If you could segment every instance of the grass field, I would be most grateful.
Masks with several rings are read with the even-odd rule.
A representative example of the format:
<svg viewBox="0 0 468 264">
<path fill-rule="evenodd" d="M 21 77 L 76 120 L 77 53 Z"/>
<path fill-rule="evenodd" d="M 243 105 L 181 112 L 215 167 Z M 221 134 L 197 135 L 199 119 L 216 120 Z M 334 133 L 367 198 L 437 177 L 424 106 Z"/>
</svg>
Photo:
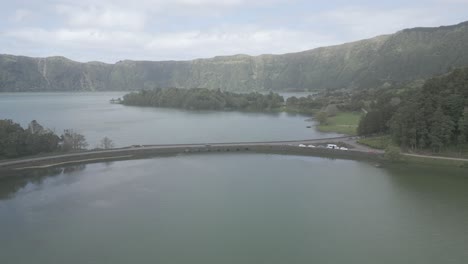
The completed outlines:
<svg viewBox="0 0 468 264">
<path fill-rule="evenodd" d="M 353 135 L 357 135 L 357 127 L 359 123 L 362 114 L 359 112 L 341 112 L 334 116 L 328 118 L 326 125 L 318 125 L 317 127 L 319 131 L 326 132 L 335 132 L 343 134 Z"/>
<path fill-rule="evenodd" d="M 455 158 L 463 158 L 468 159 L 468 144 L 464 144 L 466 145 L 460 145 L 448 147 L 444 148 L 444 149 L 437 153 L 433 153 L 430 149 L 416 151 L 416 153 L 420 154 L 429 155 L 433 155 L 446 157 Z"/>
<path fill-rule="evenodd" d="M 368 146 L 372 148 L 379 149 L 386 149 L 392 142 L 391 137 L 387 135 L 385 136 L 381 136 L 365 138 L 362 138 L 357 141 L 359 143 Z"/>
</svg>

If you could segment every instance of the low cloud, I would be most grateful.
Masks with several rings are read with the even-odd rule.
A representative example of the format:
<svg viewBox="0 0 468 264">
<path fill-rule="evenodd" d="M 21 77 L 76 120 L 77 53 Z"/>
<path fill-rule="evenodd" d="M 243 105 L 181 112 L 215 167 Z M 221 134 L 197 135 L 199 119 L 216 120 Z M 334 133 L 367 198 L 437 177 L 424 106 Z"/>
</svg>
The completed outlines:
<svg viewBox="0 0 468 264">
<path fill-rule="evenodd" d="M 24 9 L 17 9 L 14 14 L 10 17 L 10 21 L 17 23 L 20 23 L 24 21 L 28 18 L 31 17 L 32 13 L 30 10 Z"/>
<path fill-rule="evenodd" d="M 116 28 L 132 30 L 139 30 L 143 29 L 146 21 L 146 14 L 142 12 L 131 11 L 114 8 L 107 8 L 92 6 L 83 7 L 66 5 L 59 5 L 56 9 L 59 14 L 65 17 L 65 19 L 70 26 L 79 27 L 89 27 L 112 28 Z"/>
<path fill-rule="evenodd" d="M 437 26 L 457 23 L 466 17 L 462 7 L 468 0 L 434 0 L 429 3 L 412 2 L 412 7 L 398 8 L 385 7 L 377 2 L 371 5 L 343 6 L 332 1 L 326 5 L 303 0 L 131 0 L 49 0 L 40 5 L 31 0 L 30 4 L 26 5 L 32 12 L 13 1 L 5 5 L 4 12 L 8 16 L 7 23 L 0 24 L 0 53 L 9 53 L 34 56 L 63 55 L 79 61 L 102 60 L 108 62 L 113 62 L 123 59 L 168 60 L 182 60 L 236 54 L 246 54 L 255 55 L 272 53 L 277 54 L 306 50 L 322 46 L 332 45 L 392 33 L 405 28 L 424 26 Z M 24 5 L 29 0 L 21 0 Z M 439 12 L 443 6 L 445 12 Z"/>
<path fill-rule="evenodd" d="M 5 35 L 23 42 L 25 41 L 39 45 L 47 45 L 53 42 L 59 49 L 68 48 L 73 53 L 77 54 L 84 50 L 91 53 L 101 51 L 109 55 L 105 60 L 109 62 L 115 62 L 116 56 L 120 59 L 126 59 L 116 55 L 122 52 L 126 55 L 133 51 L 133 59 L 159 60 L 178 60 L 244 53 L 254 55 L 269 53 L 282 53 L 293 52 L 331 44 L 337 41 L 328 36 L 299 31 L 293 31 L 285 29 L 265 29 L 253 27 L 225 28 L 214 29 L 206 32 L 198 31 L 171 32 L 156 34 L 149 34 L 145 32 L 115 31 L 88 28 L 84 29 L 65 28 L 56 30 L 46 30 L 38 28 L 25 28 L 4 33 Z M 87 60 L 92 60 L 96 58 L 85 58 L 71 55 L 71 58 L 82 61 Z"/>
<path fill-rule="evenodd" d="M 437 26 L 441 24 L 442 19 L 438 11 L 434 9 L 424 8 L 408 8 L 388 10 L 378 10 L 369 8 L 349 7 L 324 12 L 313 19 L 324 20 L 345 32 L 355 39 L 366 38 L 384 34 L 390 34 L 402 29 L 414 27 L 429 26 Z"/>
</svg>

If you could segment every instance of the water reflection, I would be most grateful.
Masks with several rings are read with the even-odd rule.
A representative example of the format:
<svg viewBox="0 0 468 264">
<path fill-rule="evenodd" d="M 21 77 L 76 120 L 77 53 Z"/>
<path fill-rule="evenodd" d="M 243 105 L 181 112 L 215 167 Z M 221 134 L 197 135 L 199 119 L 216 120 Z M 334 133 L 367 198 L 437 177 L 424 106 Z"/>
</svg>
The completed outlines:
<svg viewBox="0 0 468 264">
<path fill-rule="evenodd" d="M 455 261 L 457 258 L 466 259 L 466 254 L 459 254 L 466 251 L 466 245 L 468 234 L 466 227 L 468 223 L 468 198 L 467 194 L 468 184 L 468 174 L 467 169 L 418 165 L 402 165 L 400 166 L 389 166 L 385 168 L 389 172 L 388 179 L 393 189 L 392 194 L 392 200 L 398 210 L 396 219 L 401 227 L 398 231 L 404 246 L 410 247 L 422 240 L 428 245 L 435 245 L 439 248 L 444 250 L 446 255 L 451 255 Z M 425 232 L 421 232 L 418 237 L 409 227 L 419 227 L 423 225 L 427 227 Z M 450 234 L 450 239 L 443 237 Z M 434 260 L 441 257 L 434 255 Z M 453 263 L 463 263 L 454 261 Z"/>
<path fill-rule="evenodd" d="M 409 194 L 421 196 L 434 197 L 434 195 L 443 195 L 454 199 L 461 198 L 456 195 L 464 194 L 464 190 L 468 189 L 468 174 L 466 169 L 460 168 L 442 167 L 411 164 L 406 164 L 402 165 L 389 165 L 384 169 L 389 172 L 391 176 L 390 179 L 393 184 L 400 192 L 403 191 Z M 443 197 L 439 196 L 434 199 L 439 200 L 443 198 Z"/>
<path fill-rule="evenodd" d="M 169 263 L 413 263 L 467 263 L 468 187 L 468 176 L 460 177 L 464 172 L 447 168 L 386 167 L 381 169 L 363 162 L 296 156 L 246 154 L 228 154 L 224 155 L 183 155 L 161 158 L 121 161 L 106 165 L 102 163 L 76 166 L 31 172 L 19 172 L 0 179 L 1 192 L 0 209 L 0 254 L 3 263 L 127 263 L 144 256 L 146 262 Z"/>
<path fill-rule="evenodd" d="M 9 171 L 2 171 L 0 179 L 0 200 L 5 200 L 9 199 L 14 198 L 15 194 L 26 188 L 31 185 L 36 186 L 40 186 L 48 179 L 60 176 L 61 175 L 66 175 L 85 170 L 86 168 L 86 164 L 79 164 L 77 165 L 62 167 L 48 168 L 31 170 Z M 113 163 L 109 162 L 107 165 L 111 165 Z"/>
</svg>

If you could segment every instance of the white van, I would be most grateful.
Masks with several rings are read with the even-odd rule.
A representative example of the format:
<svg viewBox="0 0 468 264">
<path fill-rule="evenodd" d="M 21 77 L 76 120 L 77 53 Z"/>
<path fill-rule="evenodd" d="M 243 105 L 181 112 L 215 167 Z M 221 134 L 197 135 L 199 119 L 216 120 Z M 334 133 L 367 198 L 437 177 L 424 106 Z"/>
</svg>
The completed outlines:
<svg viewBox="0 0 468 264">
<path fill-rule="evenodd" d="M 327 148 L 330 149 L 339 149 L 339 147 L 335 144 L 327 144 Z"/>
</svg>

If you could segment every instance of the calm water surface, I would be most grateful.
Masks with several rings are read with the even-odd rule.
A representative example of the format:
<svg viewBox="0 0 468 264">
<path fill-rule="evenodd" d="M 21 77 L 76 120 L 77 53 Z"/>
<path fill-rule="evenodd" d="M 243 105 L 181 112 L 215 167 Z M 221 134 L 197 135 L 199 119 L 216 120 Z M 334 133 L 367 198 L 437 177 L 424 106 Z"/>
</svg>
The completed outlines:
<svg viewBox="0 0 468 264">
<path fill-rule="evenodd" d="M 416 167 L 378 168 L 364 162 L 307 157 L 252 154 L 224 154 L 164 157 L 149 159 L 85 165 L 32 173 L 18 172 L 12 177 L 0 177 L 0 249 L 1 263 L 197 263 L 282 263 L 410 263 L 415 264 L 468 263 L 468 176 L 465 170 Z"/>
<path fill-rule="evenodd" d="M 338 135 L 331 133 L 321 133 L 312 128 L 305 128 L 312 122 L 305 122 L 307 116 L 282 113 L 273 113 L 269 114 L 259 113 L 196 111 L 187 111 L 172 109 L 136 107 L 126 106 L 108 103 L 110 99 L 123 96 L 125 92 L 99 92 L 91 93 L 0 93 L 0 119 L 11 119 L 25 126 L 32 120 L 36 120 L 45 127 L 55 130 L 57 134 L 61 134 L 64 129 L 72 128 L 85 135 L 92 148 L 105 136 L 111 138 L 117 146 L 126 146 L 134 144 L 202 143 L 207 142 L 269 141 L 274 140 L 288 140 L 329 137 Z"/>
</svg>

